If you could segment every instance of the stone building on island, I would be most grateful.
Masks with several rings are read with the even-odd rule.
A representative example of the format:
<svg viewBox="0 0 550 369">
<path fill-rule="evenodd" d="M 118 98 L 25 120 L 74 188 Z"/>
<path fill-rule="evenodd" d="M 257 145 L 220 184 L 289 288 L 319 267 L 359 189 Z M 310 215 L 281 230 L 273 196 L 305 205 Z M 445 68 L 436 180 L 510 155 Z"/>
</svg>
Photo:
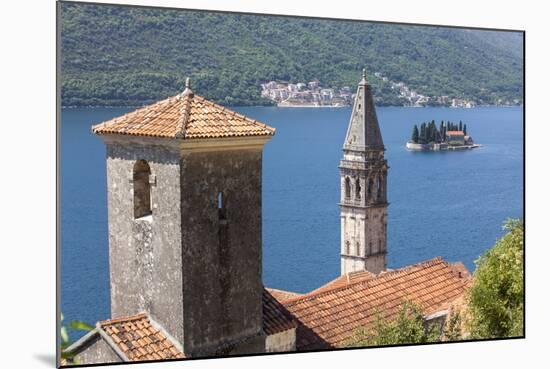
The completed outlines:
<svg viewBox="0 0 550 369">
<path fill-rule="evenodd" d="M 427 319 L 444 319 L 451 305 L 461 298 L 470 282 L 469 273 L 461 263 L 451 264 L 437 258 L 396 270 L 386 270 L 387 170 L 383 142 L 367 77 L 363 72 L 344 145 L 344 156 L 340 164 L 342 238 L 340 247 L 342 275 L 307 294 L 265 288 L 262 282 L 261 189 L 263 145 L 276 133 L 274 129 L 195 95 L 188 80 L 182 93 L 92 127 L 92 131 L 106 144 L 111 300 L 112 319 L 98 322 L 95 328 L 67 349 L 76 362 L 84 364 L 152 360 L 162 360 L 274 352 L 303 351 L 342 347 L 358 328 L 368 326 L 380 310 L 390 318 L 402 301 L 413 300 L 422 305 Z"/>
</svg>

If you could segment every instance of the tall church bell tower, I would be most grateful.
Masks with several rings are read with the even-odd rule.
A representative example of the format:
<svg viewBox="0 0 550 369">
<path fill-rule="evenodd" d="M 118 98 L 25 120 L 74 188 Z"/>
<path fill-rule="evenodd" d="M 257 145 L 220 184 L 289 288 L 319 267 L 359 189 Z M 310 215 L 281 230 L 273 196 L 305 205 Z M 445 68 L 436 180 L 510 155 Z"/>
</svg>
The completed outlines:
<svg viewBox="0 0 550 369">
<path fill-rule="evenodd" d="M 341 217 L 341 274 L 366 270 L 376 274 L 386 269 L 387 237 L 387 176 L 388 166 L 384 156 L 385 150 L 378 122 L 372 95 L 371 87 L 367 79 L 366 71 L 363 69 L 363 76 L 358 85 L 355 101 L 343 148 L 343 158 L 340 162 L 341 197 L 340 201 Z"/>
<path fill-rule="evenodd" d="M 107 170 L 111 299 L 111 312 L 114 319 L 145 312 L 165 329 L 181 347 L 187 357 L 260 353 L 265 351 L 265 334 L 263 330 L 263 309 L 261 213 L 262 153 L 264 144 L 269 141 L 275 132 L 273 128 L 236 113 L 194 94 L 188 80 L 182 93 L 95 126 L 91 130 L 105 142 L 107 154 Z"/>
</svg>

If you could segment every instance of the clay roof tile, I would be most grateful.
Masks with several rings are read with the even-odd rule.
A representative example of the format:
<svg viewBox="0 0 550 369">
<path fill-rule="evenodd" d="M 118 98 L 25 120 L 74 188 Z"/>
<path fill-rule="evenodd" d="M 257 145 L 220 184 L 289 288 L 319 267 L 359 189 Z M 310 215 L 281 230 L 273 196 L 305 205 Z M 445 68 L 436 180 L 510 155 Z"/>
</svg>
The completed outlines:
<svg viewBox="0 0 550 369">
<path fill-rule="evenodd" d="M 98 135 L 113 134 L 143 136 L 180 139 L 213 138 L 244 136 L 270 136 L 274 134 L 275 129 L 264 124 L 209 101 L 200 96 L 185 92 L 144 107 L 96 125 L 92 127 L 92 132 Z"/>
<path fill-rule="evenodd" d="M 282 303 L 298 321 L 297 336 L 297 350 L 312 350 L 343 346 L 356 329 L 372 323 L 377 312 L 389 317 L 397 313 L 402 303 L 407 300 L 415 301 L 421 305 L 425 314 L 430 314 L 464 295 L 470 276 L 462 265 L 457 266 L 446 263 L 440 257 L 403 268 L 374 275 L 364 272 L 339 277 L 323 286 L 307 294 L 288 299 Z"/>
<path fill-rule="evenodd" d="M 144 312 L 133 316 L 123 317 L 99 322 L 98 325 L 126 355 L 131 361 L 155 360 L 161 358 L 168 359 L 185 358 L 184 354 L 176 348 L 172 342 L 158 330 L 152 326 L 150 319 Z M 160 344 L 159 340 L 163 341 L 165 344 Z M 163 352 L 168 349 L 168 353 Z"/>
</svg>

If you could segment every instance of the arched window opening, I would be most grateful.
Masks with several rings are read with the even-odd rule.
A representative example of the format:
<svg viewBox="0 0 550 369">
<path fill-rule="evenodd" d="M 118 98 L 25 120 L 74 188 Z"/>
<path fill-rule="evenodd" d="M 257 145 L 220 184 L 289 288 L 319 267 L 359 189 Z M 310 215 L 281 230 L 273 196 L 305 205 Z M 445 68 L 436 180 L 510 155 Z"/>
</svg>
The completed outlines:
<svg viewBox="0 0 550 369">
<path fill-rule="evenodd" d="M 151 201 L 151 185 L 149 180 L 151 173 L 148 163 L 144 160 L 138 160 L 135 164 L 133 169 L 134 215 L 136 219 L 152 214 Z"/>
<path fill-rule="evenodd" d="M 355 196 L 357 200 L 360 200 L 361 198 L 361 187 L 360 180 L 361 179 L 357 178 L 355 184 Z"/>
<path fill-rule="evenodd" d="M 351 194 L 351 186 L 350 179 L 351 178 L 347 177 L 345 179 L 345 198 L 348 199 L 350 198 Z"/>
<path fill-rule="evenodd" d="M 349 256 L 350 252 L 350 243 L 351 242 L 347 241 L 345 243 L 345 254 L 348 254 Z"/>
<path fill-rule="evenodd" d="M 217 203 L 219 219 L 226 219 L 226 215 L 224 199 L 223 193 L 220 191 L 217 196 Z"/>
<path fill-rule="evenodd" d="M 218 191 L 215 200 L 217 204 L 218 218 L 219 219 L 218 226 L 218 230 L 219 244 L 220 252 L 226 253 L 228 249 L 228 224 L 226 210 L 226 205 L 227 201 L 226 197 L 222 191 Z"/>
<path fill-rule="evenodd" d="M 377 199 L 380 199 L 382 195 L 382 183 L 381 176 L 377 176 Z"/>
<path fill-rule="evenodd" d="M 372 178 L 369 178 L 368 182 L 367 195 L 368 198 L 371 198 L 372 192 L 373 182 Z"/>
<path fill-rule="evenodd" d="M 358 241 L 356 244 L 356 255 L 359 256 L 360 256 L 360 244 Z"/>
</svg>

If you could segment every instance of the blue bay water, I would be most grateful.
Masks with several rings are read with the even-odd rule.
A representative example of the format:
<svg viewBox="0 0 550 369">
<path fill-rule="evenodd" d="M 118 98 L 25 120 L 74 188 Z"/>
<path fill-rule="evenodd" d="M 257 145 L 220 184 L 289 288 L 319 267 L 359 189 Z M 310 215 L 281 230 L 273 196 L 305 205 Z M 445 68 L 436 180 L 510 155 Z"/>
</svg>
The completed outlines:
<svg viewBox="0 0 550 369">
<path fill-rule="evenodd" d="M 388 185 L 388 267 L 396 268 L 438 256 L 450 261 L 462 261 L 473 272 L 475 259 L 493 244 L 502 233 L 501 223 L 508 217 L 521 217 L 523 213 L 523 114 L 521 108 L 504 108 L 488 107 L 469 109 L 431 108 L 390 108 L 377 108 L 389 166 Z M 232 109 L 277 128 L 276 136 L 265 146 L 263 162 L 263 279 L 266 286 L 300 292 L 307 292 L 338 276 L 340 271 L 339 248 L 339 178 L 338 165 L 342 155 L 341 150 L 351 108 L 304 108 L 238 107 Z M 105 152 L 104 144 L 90 132 L 90 126 L 132 110 L 123 108 L 96 108 L 92 109 L 63 109 L 61 126 L 61 306 L 66 320 L 80 319 L 90 323 L 110 317 Z M 464 121 L 475 141 L 484 146 L 474 150 L 450 152 L 410 152 L 403 147 L 411 132 L 413 123 L 432 120 Z"/>
</svg>

